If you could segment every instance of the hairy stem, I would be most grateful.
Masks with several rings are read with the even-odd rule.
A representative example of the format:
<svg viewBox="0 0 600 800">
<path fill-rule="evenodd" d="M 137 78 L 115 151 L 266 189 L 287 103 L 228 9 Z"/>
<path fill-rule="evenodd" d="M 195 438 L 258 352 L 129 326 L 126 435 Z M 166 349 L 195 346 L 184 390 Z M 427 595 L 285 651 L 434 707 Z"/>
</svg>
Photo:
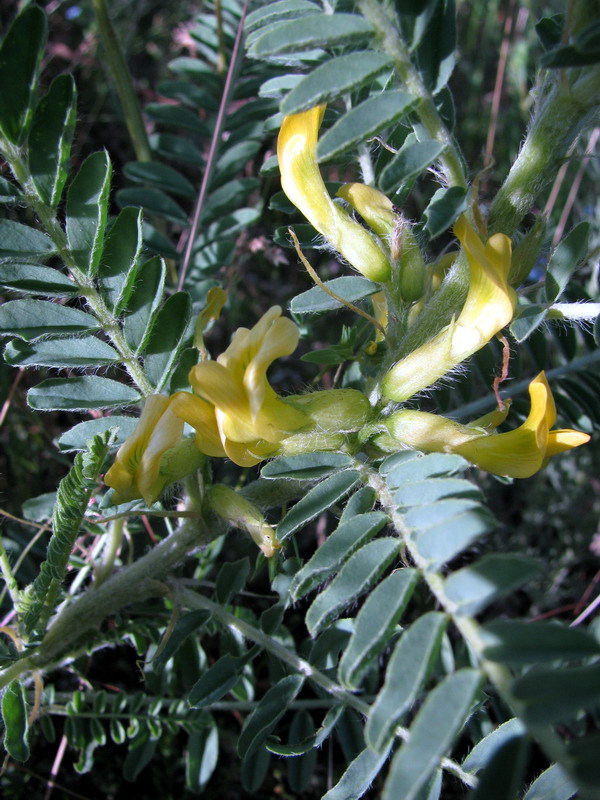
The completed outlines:
<svg viewBox="0 0 600 800">
<path fill-rule="evenodd" d="M 537 93 L 541 98 L 523 146 L 506 179 L 497 194 L 491 207 L 488 225 L 489 233 L 502 232 L 510 236 L 514 233 L 544 187 L 555 178 L 557 172 L 583 128 L 597 116 L 600 99 L 600 66 L 588 69 L 571 85 L 559 75 L 553 75 L 542 84 Z"/>
<path fill-rule="evenodd" d="M 468 187 L 461 158 L 453 139 L 436 108 L 433 97 L 425 85 L 418 71 L 413 64 L 407 47 L 400 37 L 394 18 L 388 14 L 383 4 L 377 0 L 358 0 L 358 5 L 362 13 L 372 25 L 379 36 L 384 50 L 393 59 L 397 73 L 411 94 L 420 99 L 415 111 L 430 137 L 446 147 L 439 157 L 444 178 L 449 186 Z"/>
<path fill-rule="evenodd" d="M 40 645 L 30 655 L 0 672 L 0 689 L 23 672 L 52 666 L 71 656 L 79 647 L 84 636 L 99 625 L 104 619 L 129 604 L 166 593 L 166 586 L 159 581 L 195 549 L 208 543 L 221 533 L 208 530 L 200 520 L 187 519 L 176 532 L 162 541 L 130 566 L 123 569 L 98 586 L 94 585 L 69 605 L 64 606 L 56 616 Z"/>
</svg>

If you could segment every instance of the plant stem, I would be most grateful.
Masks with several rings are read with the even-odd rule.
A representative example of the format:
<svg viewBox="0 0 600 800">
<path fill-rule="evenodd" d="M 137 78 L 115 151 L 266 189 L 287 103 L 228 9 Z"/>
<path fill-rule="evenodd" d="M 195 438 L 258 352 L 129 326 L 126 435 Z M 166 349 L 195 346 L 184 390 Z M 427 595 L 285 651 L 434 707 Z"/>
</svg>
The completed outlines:
<svg viewBox="0 0 600 800">
<path fill-rule="evenodd" d="M 104 47 L 108 64 L 119 95 L 126 123 L 138 162 L 152 160 L 152 155 L 137 96 L 135 92 L 129 70 L 115 30 L 109 16 L 105 0 L 91 0 L 95 12 L 100 38 Z"/>
<path fill-rule="evenodd" d="M 559 303 L 552 305 L 548 311 L 548 318 L 574 322 L 583 321 L 593 322 L 600 314 L 600 303 L 585 302 L 579 303 Z"/>
<path fill-rule="evenodd" d="M 454 141 L 437 110 L 433 97 L 425 85 L 418 71 L 413 64 L 407 47 L 400 37 L 395 20 L 386 10 L 383 4 L 377 0 L 358 0 L 359 9 L 379 35 L 383 48 L 393 60 L 398 75 L 412 95 L 420 99 L 415 111 L 430 137 L 445 146 L 445 150 L 440 154 L 439 159 L 444 177 L 449 186 L 468 187 L 462 161 Z"/>
<path fill-rule="evenodd" d="M 178 282 L 178 291 L 183 288 L 186 276 L 190 262 L 203 208 L 216 162 L 227 110 L 233 87 L 234 80 L 240 65 L 240 61 L 243 56 L 241 46 L 245 19 L 248 7 L 249 0 L 244 0 L 235 40 L 228 67 L 226 78 L 214 128 L 201 185 L 198 196 L 196 200 L 190 228 L 187 232 L 187 239 Z"/>
<path fill-rule="evenodd" d="M 97 587 L 107 579 L 113 570 L 117 554 L 122 544 L 124 528 L 124 519 L 120 518 L 113 521 L 110 526 L 106 551 L 103 555 L 102 563 L 98 565 L 95 574 L 95 586 Z"/>
<path fill-rule="evenodd" d="M 502 232 L 511 237 L 546 184 L 553 180 L 569 150 L 585 126 L 595 116 L 600 98 L 600 67 L 585 68 L 579 78 L 571 86 L 562 71 L 557 76 L 556 71 L 537 88 L 537 93 L 541 98 L 523 146 L 506 179 L 494 199 L 490 212 L 488 224 L 489 233 Z"/>
<path fill-rule="evenodd" d="M 47 668 L 69 657 L 80 645 L 85 634 L 97 627 L 101 621 L 129 604 L 164 594 L 166 586 L 158 581 L 195 549 L 206 544 L 221 533 L 209 530 L 198 520 L 188 519 L 176 532 L 162 541 L 137 561 L 110 577 L 98 587 L 93 586 L 72 603 L 61 609 L 48 630 L 42 642 L 29 656 L 0 671 L 0 690 L 15 677 L 24 672 L 33 669 Z"/>
</svg>

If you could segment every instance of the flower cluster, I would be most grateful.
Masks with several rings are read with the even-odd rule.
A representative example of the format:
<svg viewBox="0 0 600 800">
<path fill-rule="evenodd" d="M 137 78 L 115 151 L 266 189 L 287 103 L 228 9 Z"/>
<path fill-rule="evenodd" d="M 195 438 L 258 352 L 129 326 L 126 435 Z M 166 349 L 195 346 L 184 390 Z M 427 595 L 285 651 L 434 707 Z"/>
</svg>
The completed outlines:
<svg viewBox="0 0 600 800">
<path fill-rule="evenodd" d="M 268 382 L 267 371 L 275 359 L 293 353 L 300 337 L 298 327 L 290 320 L 281 316 L 281 307 L 275 306 L 266 312 L 252 329 L 238 328 L 228 348 L 214 361 L 202 361 L 191 369 L 189 376 L 192 392 L 180 391 L 171 396 L 153 395 L 147 398 L 138 426 L 118 451 L 115 462 L 105 475 L 105 483 L 115 490 L 117 503 L 142 497 L 148 503 L 154 502 L 166 485 L 183 476 L 189 463 L 189 440 L 182 440 L 185 422 L 197 431 L 193 449 L 198 454 L 215 457 L 227 457 L 241 467 L 252 466 L 274 454 L 302 452 L 308 449 L 330 450 L 342 448 L 347 434 L 360 430 L 370 418 L 372 410 L 368 399 L 359 391 L 348 389 L 316 392 L 285 398 L 279 397 Z"/>
<path fill-rule="evenodd" d="M 372 280 L 381 282 L 385 290 L 372 298 L 377 321 L 389 324 L 388 298 L 410 307 L 407 318 L 412 322 L 423 308 L 425 267 L 420 250 L 406 223 L 399 218 L 391 201 L 377 189 L 358 183 L 346 184 L 337 192 L 371 229 L 371 233 L 354 220 L 330 198 L 316 162 L 317 136 L 325 109 L 324 105 L 284 118 L 278 141 L 278 156 L 283 190 L 309 221 L 353 267 Z M 444 269 L 464 262 L 468 267 L 468 288 L 465 301 L 448 323 L 387 369 L 380 382 L 381 395 L 388 400 L 402 403 L 438 381 L 483 347 L 512 321 L 518 297 L 508 282 L 512 264 L 511 239 L 499 232 L 484 242 L 465 214 L 454 224 L 454 232 L 461 246 L 460 252 L 444 259 Z M 459 453 L 476 465 L 495 474 L 526 478 L 539 470 L 550 456 L 588 442 L 589 435 L 571 430 L 551 430 L 556 420 L 555 405 L 543 372 L 530 383 L 531 411 L 524 424 L 512 432 L 496 434 L 496 427 L 504 421 L 508 408 L 465 426 L 437 415 L 414 410 L 399 410 L 382 421 L 387 433 L 376 436 L 374 441 L 388 451 L 405 447 Z M 430 270 L 430 294 L 440 285 L 439 270 Z M 484 227 L 476 208 L 472 216 Z"/>
<path fill-rule="evenodd" d="M 136 430 L 122 446 L 105 478 L 119 503 L 140 497 L 151 504 L 168 484 L 191 472 L 205 456 L 224 457 L 245 468 L 274 455 L 331 450 L 352 450 L 367 441 L 384 453 L 405 448 L 457 453 L 485 471 L 521 479 L 537 472 L 549 457 L 589 441 L 589 435 L 573 430 L 554 430 L 556 412 L 552 394 L 543 372 L 530 383 L 531 410 L 524 424 L 512 431 L 500 434 L 496 430 L 508 414 L 508 407 L 464 426 L 433 413 L 388 405 L 402 403 L 438 381 L 476 352 L 513 320 L 517 296 L 509 281 L 512 259 L 510 238 L 500 232 L 483 241 L 483 223 L 477 229 L 464 214 L 453 225 L 461 249 L 436 266 L 427 267 L 416 238 L 389 199 L 376 189 L 358 183 L 346 184 L 337 194 L 370 227 L 369 231 L 329 196 L 316 161 L 317 136 L 325 108 L 320 106 L 284 119 L 277 146 L 283 190 L 314 227 L 349 264 L 382 287 L 372 300 L 378 333 L 365 352 L 372 355 L 388 350 L 371 394 L 384 400 L 375 410 L 365 395 L 354 389 L 330 390 L 280 397 L 267 380 L 267 370 L 276 359 L 293 353 L 299 341 L 299 328 L 274 305 L 251 329 L 238 328 L 224 353 L 210 361 L 201 336 L 208 319 L 217 316 L 226 299 L 223 291 L 215 290 L 197 324 L 196 343 L 202 358 L 188 375 L 192 391 L 180 391 L 168 398 L 158 394 L 148 397 Z M 394 348 L 404 330 L 429 309 L 425 301 L 440 289 L 440 269 L 469 272 L 465 302 L 451 309 L 442 328 L 435 318 L 427 334 L 404 357 L 394 359 Z M 259 511 L 225 487 L 214 487 L 206 493 L 210 508 L 224 519 L 247 529 L 267 556 L 277 550 L 276 538 Z M 185 423 L 196 431 L 194 440 L 184 438 Z"/>
</svg>

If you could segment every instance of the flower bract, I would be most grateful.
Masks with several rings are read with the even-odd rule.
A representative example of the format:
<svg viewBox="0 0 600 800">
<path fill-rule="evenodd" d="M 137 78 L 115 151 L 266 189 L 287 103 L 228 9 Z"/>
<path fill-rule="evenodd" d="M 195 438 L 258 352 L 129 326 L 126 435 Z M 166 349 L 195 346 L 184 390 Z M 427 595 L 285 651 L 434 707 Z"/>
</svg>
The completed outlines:
<svg viewBox="0 0 600 800">
<path fill-rule="evenodd" d="M 106 484 L 115 490 L 117 502 L 125 502 L 142 497 L 148 505 L 156 500 L 164 488 L 173 479 L 160 473 L 162 457 L 178 444 L 183 434 L 183 421 L 173 411 L 168 397 L 158 394 L 147 397 L 138 425 L 132 435 L 128 437 L 117 453 L 115 461 L 104 477 Z"/>
</svg>

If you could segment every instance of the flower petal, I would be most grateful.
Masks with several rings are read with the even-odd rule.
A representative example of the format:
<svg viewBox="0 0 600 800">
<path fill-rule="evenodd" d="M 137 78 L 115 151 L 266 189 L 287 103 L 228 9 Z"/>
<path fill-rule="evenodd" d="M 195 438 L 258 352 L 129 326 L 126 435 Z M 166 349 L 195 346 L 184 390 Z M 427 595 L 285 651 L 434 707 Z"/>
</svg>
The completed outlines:
<svg viewBox="0 0 600 800">
<path fill-rule="evenodd" d="M 234 379 L 234 375 L 222 364 L 214 361 L 205 361 L 195 366 L 190 373 L 190 382 L 194 390 L 198 395 L 224 413 L 237 430 L 237 434 L 232 434 L 236 441 L 247 441 L 257 438 L 254 432 L 246 394 L 242 385 Z"/>
<path fill-rule="evenodd" d="M 428 341 L 396 364 L 385 377 L 382 383 L 382 391 L 385 397 L 398 401 L 407 400 L 419 391 L 432 384 L 482 347 L 512 319 L 516 300 L 516 293 L 508 284 L 508 274 L 511 263 L 511 240 L 503 234 L 494 235 L 485 247 L 474 230 L 463 215 L 456 223 L 454 228 L 469 262 L 470 278 L 468 294 L 459 316 Z"/>
<path fill-rule="evenodd" d="M 539 448 L 535 430 L 521 426 L 515 430 L 506 433 L 486 435 L 479 437 L 454 448 L 453 452 L 460 454 L 477 466 L 484 470 L 498 475 L 516 478 L 523 478 L 530 477 L 542 467 L 544 460 L 544 451 Z"/>
<path fill-rule="evenodd" d="M 511 243 L 509 238 L 503 234 L 494 234 L 485 246 L 463 216 L 455 223 L 454 230 L 461 243 L 466 254 L 470 270 L 470 281 L 468 294 L 462 310 L 458 318 L 451 349 L 452 358 L 458 363 L 479 349 L 512 320 L 516 303 L 516 293 L 508 284 L 508 275 L 511 264 Z"/>
<path fill-rule="evenodd" d="M 136 428 L 119 449 L 114 462 L 110 469 L 106 472 L 104 480 L 107 485 L 114 489 L 123 501 L 134 499 L 143 496 L 139 490 L 139 480 L 143 459 L 151 438 L 160 422 L 162 417 L 169 405 L 169 398 L 159 394 L 147 397 Z"/>
<path fill-rule="evenodd" d="M 591 437 L 586 433 L 570 429 L 561 429 L 553 431 L 549 431 L 548 440 L 546 448 L 546 456 L 549 457 L 579 446 L 588 443 Z"/>
<path fill-rule="evenodd" d="M 301 113 L 285 117 L 280 130 L 277 146 L 278 163 L 280 168 L 282 189 L 291 201 L 309 221 L 353 267 L 373 281 L 387 281 L 390 276 L 390 265 L 386 256 L 368 232 L 337 205 L 333 201 L 327 191 L 316 162 L 316 151 L 318 132 L 326 106 L 321 105 Z"/>
<path fill-rule="evenodd" d="M 275 359 L 293 353 L 297 346 L 300 334 L 297 325 L 287 318 L 276 319 L 265 334 L 261 343 L 244 374 L 244 385 L 249 399 L 250 413 L 254 419 L 264 402 L 267 394 L 267 384 L 266 371 Z"/>
<path fill-rule="evenodd" d="M 159 475 L 162 456 L 179 442 L 183 433 L 184 421 L 175 414 L 169 405 L 164 411 L 149 440 L 139 468 L 137 481 L 139 490 L 146 503 L 149 505 L 157 499 L 164 487 L 164 480 L 160 479 Z"/>
<path fill-rule="evenodd" d="M 208 456 L 219 457 L 225 456 L 225 451 L 222 445 L 216 421 L 214 407 L 200 398 L 195 396 L 188 392 L 178 392 L 172 397 L 171 404 L 173 412 L 197 431 L 196 442 L 199 450 Z"/>
</svg>

